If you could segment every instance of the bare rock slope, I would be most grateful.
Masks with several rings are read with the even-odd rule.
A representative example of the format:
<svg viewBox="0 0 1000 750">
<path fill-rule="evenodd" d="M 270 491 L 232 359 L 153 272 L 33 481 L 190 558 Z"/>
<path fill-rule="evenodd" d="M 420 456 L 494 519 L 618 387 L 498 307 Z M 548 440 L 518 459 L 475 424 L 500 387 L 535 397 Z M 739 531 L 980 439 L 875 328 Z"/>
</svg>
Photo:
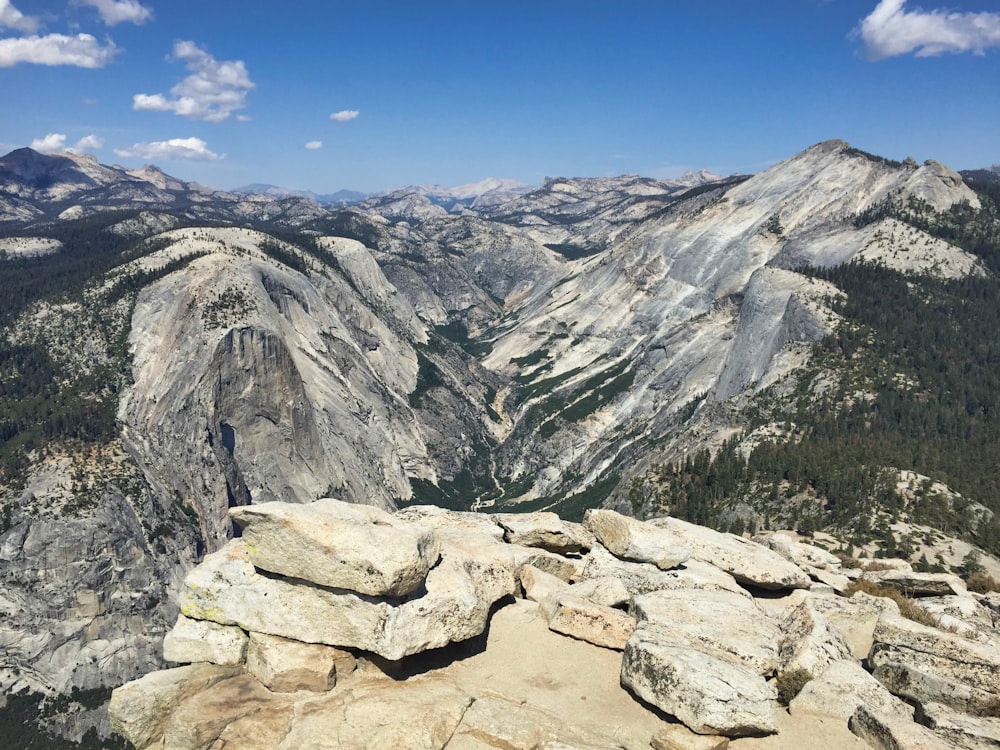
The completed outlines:
<svg viewBox="0 0 1000 750">
<path fill-rule="evenodd" d="M 417 506 L 393 515 L 328 499 L 307 505 L 272 503 L 233 512 L 253 533 L 210 556 L 187 577 L 181 599 L 182 614 L 168 640 L 170 660 L 187 665 L 149 674 L 114 691 L 110 710 L 113 727 L 139 748 L 363 748 L 587 747 L 598 748 L 700 747 L 698 735 L 720 747 L 800 748 L 803 735 L 824 747 L 982 747 L 994 741 L 996 720 L 974 715 L 1000 698 L 997 629 L 980 624 L 966 636 L 903 619 L 888 599 L 874 610 L 864 594 L 844 599 L 819 582 L 823 568 L 794 564 L 765 545 L 667 519 L 649 525 L 602 510 L 589 514 L 583 526 L 592 533 L 589 551 L 562 554 L 504 541 L 503 518 Z M 371 588 L 365 573 L 383 566 L 424 576 L 424 585 L 401 597 L 393 587 Z M 536 524 L 544 540 L 561 524 L 567 537 L 586 538 L 585 530 L 546 514 L 521 518 L 520 528 Z M 391 545 L 368 546 L 368 557 L 356 555 L 357 543 L 376 531 L 396 537 L 406 562 Z M 561 557 L 566 581 L 555 577 L 544 594 L 538 567 Z M 592 565 L 626 540 L 627 558 L 616 558 L 617 576 Z M 867 627 L 866 659 L 858 663 L 846 641 Z M 825 553 L 799 542 L 796 553 L 817 563 Z M 771 580 L 772 592 L 742 587 L 736 581 Z M 313 561 L 314 576 L 293 563 L 298 553 Z M 827 559 L 826 572 L 860 575 Z M 962 593 L 968 611 L 982 606 L 974 595 Z M 287 560 L 270 550 L 272 541 L 290 550 Z M 614 580 L 622 593 L 613 602 L 605 595 Z M 645 575 L 645 594 L 631 593 L 633 583 Z M 608 633 L 625 628 L 621 642 L 607 641 Z M 673 552 L 683 547 L 699 558 L 695 562 Z M 440 558 L 428 571 L 426 554 Z M 311 530 L 325 528 L 324 542 Z M 567 606 L 577 614 L 559 617 Z"/>
</svg>

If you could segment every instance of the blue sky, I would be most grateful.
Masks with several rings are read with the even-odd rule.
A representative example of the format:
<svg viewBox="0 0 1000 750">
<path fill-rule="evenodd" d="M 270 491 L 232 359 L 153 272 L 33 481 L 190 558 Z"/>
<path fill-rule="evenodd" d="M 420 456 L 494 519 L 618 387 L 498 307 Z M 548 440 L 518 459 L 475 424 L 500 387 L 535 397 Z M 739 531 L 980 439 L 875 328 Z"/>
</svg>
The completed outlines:
<svg viewBox="0 0 1000 750">
<path fill-rule="evenodd" d="M 836 137 L 889 158 L 935 158 L 959 170 L 1000 163 L 1000 3 L 896 0 L 710 0 L 694 3 L 665 0 L 571 0 L 424 2 L 309 0 L 282 3 L 216 0 L 0 0 L 0 153 L 29 144 L 50 151 L 72 148 L 127 167 L 153 162 L 172 175 L 224 188 L 260 181 L 325 193 L 344 188 L 372 191 L 414 183 L 454 185 L 495 175 L 537 184 L 546 176 L 592 176 L 628 173 L 667 177 L 703 167 L 722 174 L 757 171 L 818 141 Z"/>
</svg>

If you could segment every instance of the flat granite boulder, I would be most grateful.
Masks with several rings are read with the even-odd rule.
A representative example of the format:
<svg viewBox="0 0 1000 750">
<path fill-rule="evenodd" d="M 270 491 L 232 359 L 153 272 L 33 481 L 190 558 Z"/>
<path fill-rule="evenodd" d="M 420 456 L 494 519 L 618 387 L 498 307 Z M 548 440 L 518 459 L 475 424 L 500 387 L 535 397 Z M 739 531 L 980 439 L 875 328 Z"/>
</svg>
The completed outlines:
<svg viewBox="0 0 1000 750">
<path fill-rule="evenodd" d="M 768 616 L 753 599 L 724 590 L 679 589 L 652 592 L 635 598 L 632 612 L 644 628 L 659 631 L 661 641 L 679 647 L 691 648 L 740 665 L 759 675 L 769 674 L 778 663 L 781 634 L 777 623 Z"/>
<path fill-rule="evenodd" d="M 534 512 L 521 514 L 501 514 L 493 516 L 496 522 L 504 531 L 504 538 L 508 543 L 540 548 L 552 552 L 563 554 L 584 552 L 590 549 L 594 542 L 594 535 L 581 525 L 562 520 L 554 512 Z"/>
<path fill-rule="evenodd" d="M 344 590 L 313 586 L 301 580 L 262 575 L 254 569 L 245 541 L 236 538 L 220 551 L 207 556 L 188 576 L 179 598 L 180 610 L 187 617 L 241 626 L 244 630 L 277 635 L 300 641 L 366 650 L 392 660 L 477 636 L 485 630 L 492 604 L 517 590 L 513 559 L 502 544 L 482 545 L 474 537 L 463 545 L 456 539 L 442 545 L 441 561 L 428 575 L 421 595 L 402 600 L 367 596 Z"/>
<path fill-rule="evenodd" d="M 584 518 L 584 525 L 601 543 L 610 552 L 617 557 L 643 563 L 650 563 L 662 570 L 669 570 L 675 568 L 690 557 L 689 551 L 679 544 L 667 533 L 662 532 L 635 519 L 607 509 L 593 509 L 587 511 Z"/>
<path fill-rule="evenodd" d="M 691 557 L 711 564 L 727 572 L 741 583 L 771 590 L 802 588 L 807 590 L 812 582 L 804 571 L 774 551 L 756 543 L 735 535 L 716 531 L 671 517 L 664 517 L 650 520 L 645 523 L 667 533 L 663 538 L 670 544 L 690 550 Z"/>
<path fill-rule="evenodd" d="M 664 640 L 658 631 L 640 625 L 629 639 L 624 652 L 621 674 L 621 684 L 647 702 L 674 716 L 697 734 L 716 734 L 731 737 L 765 735 L 776 732 L 777 692 L 756 672 L 731 661 L 685 647 L 679 647 Z"/>
<path fill-rule="evenodd" d="M 163 644 L 163 657 L 168 662 L 184 663 L 207 662 L 220 665 L 237 665 L 243 663 L 247 652 L 248 638 L 246 633 L 238 627 L 219 624 L 203 620 L 193 620 L 180 615 L 173 629 L 166 634 Z"/>
<path fill-rule="evenodd" d="M 635 618 L 618 609 L 601 605 L 584 598 L 573 596 L 570 591 L 554 593 L 539 603 L 551 630 L 603 647 L 618 650 L 623 650 L 636 625 Z"/>
<path fill-rule="evenodd" d="M 835 717 L 847 723 L 859 706 L 865 705 L 872 711 L 883 714 L 896 713 L 903 715 L 908 719 L 912 719 L 913 709 L 891 693 L 859 664 L 852 660 L 846 659 L 832 662 L 817 678 L 809 680 L 789 705 L 789 711 L 793 716 L 810 713 Z"/>
<path fill-rule="evenodd" d="M 723 589 L 750 599 L 750 594 L 730 575 L 716 567 L 690 558 L 677 568 L 665 572 L 652 564 L 622 560 L 612 554 L 600 544 L 596 544 L 584 558 L 582 581 L 607 578 L 615 578 L 620 580 L 630 595 L 637 596 L 653 591 L 671 589 Z"/>
<path fill-rule="evenodd" d="M 824 672 L 831 663 L 851 658 L 851 648 L 839 631 L 831 627 L 824 614 L 813 606 L 814 597 L 810 597 L 791 609 L 782 622 L 780 629 L 781 635 L 779 652 L 780 660 L 778 668 L 779 674 L 801 670 L 814 679 Z"/>
<path fill-rule="evenodd" d="M 242 536 L 251 561 L 259 569 L 312 582 L 323 586 L 346 589 L 371 596 L 403 596 L 419 589 L 438 557 L 438 544 L 433 534 L 423 528 L 397 520 L 393 515 L 375 507 L 324 499 L 308 504 L 275 502 L 232 508 L 229 515 L 242 529 Z"/>
<path fill-rule="evenodd" d="M 993 694 L 1000 700 L 1000 651 L 992 644 L 975 641 L 892 615 L 880 617 L 873 632 L 873 644 L 868 661 L 878 677 L 880 665 L 900 664 L 926 674 Z M 941 695 L 925 696 L 914 695 L 914 699 L 944 702 Z"/>
<path fill-rule="evenodd" d="M 293 692 L 302 690 L 322 693 L 333 688 L 341 677 L 352 672 L 357 661 L 352 654 L 334 647 L 320 644 L 309 644 L 280 637 L 259 633 L 250 633 L 246 664 L 247 670 L 272 692 Z"/>
</svg>

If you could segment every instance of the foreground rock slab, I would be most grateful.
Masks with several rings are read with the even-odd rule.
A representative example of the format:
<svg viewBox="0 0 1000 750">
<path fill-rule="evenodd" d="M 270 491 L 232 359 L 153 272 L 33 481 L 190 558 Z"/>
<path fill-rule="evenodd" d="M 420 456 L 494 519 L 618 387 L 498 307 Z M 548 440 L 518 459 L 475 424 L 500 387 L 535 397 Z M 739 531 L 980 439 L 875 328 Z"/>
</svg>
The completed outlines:
<svg viewBox="0 0 1000 750">
<path fill-rule="evenodd" d="M 563 554 L 587 552 L 594 544 L 594 535 L 581 525 L 564 521 L 556 514 L 551 512 L 536 512 L 523 514 L 502 514 L 494 516 L 495 521 L 504 531 L 504 540 L 509 543 L 530 547 L 537 547 L 548 551 Z"/>
<path fill-rule="evenodd" d="M 206 691 L 219 682 L 240 674 L 239 667 L 211 665 L 202 663 L 150 673 L 117 689 L 113 692 L 109 710 L 113 730 L 141 750 L 163 735 L 167 724 L 183 702 Z"/>
<path fill-rule="evenodd" d="M 776 691 L 756 672 L 727 660 L 663 642 L 655 631 L 639 627 L 629 640 L 624 652 L 621 676 L 621 683 L 641 698 L 680 720 L 693 731 L 700 734 L 716 734 L 732 737 L 763 735 L 775 732 Z"/>
<path fill-rule="evenodd" d="M 853 660 L 834 661 L 816 678 L 807 683 L 789 705 L 789 711 L 794 716 L 805 714 L 816 714 L 836 717 L 846 723 L 861 704 L 876 713 L 898 713 L 912 720 L 913 709 L 890 693 L 880 682 Z"/>
<path fill-rule="evenodd" d="M 647 524 L 668 533 L 663 538 L 673 544 L 687 548 L 693 558 L 709 563 L 729 573 L 741 583 L 771 590 L 799 588 L 808 589 L 812 583 L 806 573 L 797 566 L 770 549 L 738 536 L 719 532 L 671 517 L 651 519 Z"/>
<path fill-rule="evenodd" d="M 318 692 L 330 691 L 336 684 L 337 679 L 351 673 L 355 666 L 355 657 L 349 653 L 333 647 L 317 644 L 310 644 L 260 633 L 250 633 L 246 662 L 246 669 L 272 692 L 293 692 L 303 690 Z"/>
<path fill-rule="evenodd" d="M 650 563 L 662 570 L 669 570 L 675 568 L 690 557 L 690 552 L 668 534 L 634 519 L 606 509 L 587 510 L 584 521 L 585 527 L 613 554 L 617 557 L 638 562 Z"/>
<path fill-rule="evenodd" d="M 307 505 L 277 502 L 233 508 L 230 517 L 240 525 L 248 554 L 255 567 L 267 571 L 312 582 L 321 585 L 376 596 L 405 596 L 420 587 L 438 556 L 438 547 L 434 536 L 425 530 L 396 520 L 393 514 L 372 506 L 351 504 L 326 498 Z"/>
<path fill-rule="evenodd" d="M 237 627 L 224 625 L 202 620 L 193 620 L 180 615 L 173 629 L 165 635 L 163 646 L 163 656 L 166 661 L 188 664 L 198 662 L 207 662 L 220 665 L 242 665 L 246 655 L 248 642 L 247 634 Z"/>
<path fill-rule="evenodd" d="M 652 592 L 635 598 L 632 611 L 647 631 L 655 630 L 662 642 L 693 649 L 728 660 L 745 667 L 760 675 L 769 674 L 778 663 L 780 632 L 776 622 L 769 618 L 753 599 L 724 590 L 677 589 Z"/>
<path fill-rule="evenodd" d="M 896 714 L 875 712 L 862 705 L 857 708 L 848 725 L 852 732 L 866 741 L 870 746 L 879 750 L 959 750 L 959 746 L 939 736 L 929 729 Z"/>
<path fill-rule="evenodd" d="M 310 643 L 362 649 L 392 660 L 477 636 L 484 631 L 492 604 L 516 591 L 513 559 L 500 548 L 481 548 L 472 543 L 463 549 L 452 542 L 444 546 L 441 563 L 428 574 L 423 596 L 400 602 L 361 596 L 352 592 L 315 587 L 285 579 L 263 576 L 255 571 L 244 541 L 235 539 L 219 552 L 208 556 L 187 578 L 180 599 L 181 611 L 188 617 L 241 626 L 244 630 L 272 634 Z"/>
</svg>

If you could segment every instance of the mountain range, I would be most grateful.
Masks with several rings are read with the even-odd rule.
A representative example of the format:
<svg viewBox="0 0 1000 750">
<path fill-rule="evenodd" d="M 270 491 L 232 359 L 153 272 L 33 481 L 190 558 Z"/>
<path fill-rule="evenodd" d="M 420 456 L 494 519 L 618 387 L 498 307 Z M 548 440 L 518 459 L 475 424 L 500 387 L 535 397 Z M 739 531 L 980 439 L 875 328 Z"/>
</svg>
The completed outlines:
<svg viewBox="0 0 1000 750">
<path fill-rule="evenodd" d="M 992 381 L 997 348 L 989 334 L 1000 262 L 999 191 L 980 171 L 964 176 L 937 162 L 893 161 L 826 140 L 756 175 L 692 174 L 672 181 L 639 177 L 549 178 L 537 187 L 492 180 L 461 188 L 407 187 L 341 207 L 259 184 L 227 193 L 174 179 L 152 166 L 137 170 L 100 165 L 91 157 L 16 150 L 0 159 L 0 287 L 8 303 L 0 313 L 0 536 L 1 684 L 7 693 L 102 691 L 160 665 L 159 640 L 175 618 L 179 581 L 196 560 L 240 533 L 228 510 L 274 500 L 302 503 L 326 496 L 389 509 L 420 503 L 495 512 L 553 509 L 574 520 L 600 504 L 641 517 L 669 513 L 729 530 L 825 529 L 873 550 L 956 569 L 966 554 L 1000 552 L 995 483 L 981 470 L 995 458 Z M 96 715 L 62 720 L 76 740 L 103 720 Z M 950 381 L 943 360 L 961 369 Z"/>
</svg>

